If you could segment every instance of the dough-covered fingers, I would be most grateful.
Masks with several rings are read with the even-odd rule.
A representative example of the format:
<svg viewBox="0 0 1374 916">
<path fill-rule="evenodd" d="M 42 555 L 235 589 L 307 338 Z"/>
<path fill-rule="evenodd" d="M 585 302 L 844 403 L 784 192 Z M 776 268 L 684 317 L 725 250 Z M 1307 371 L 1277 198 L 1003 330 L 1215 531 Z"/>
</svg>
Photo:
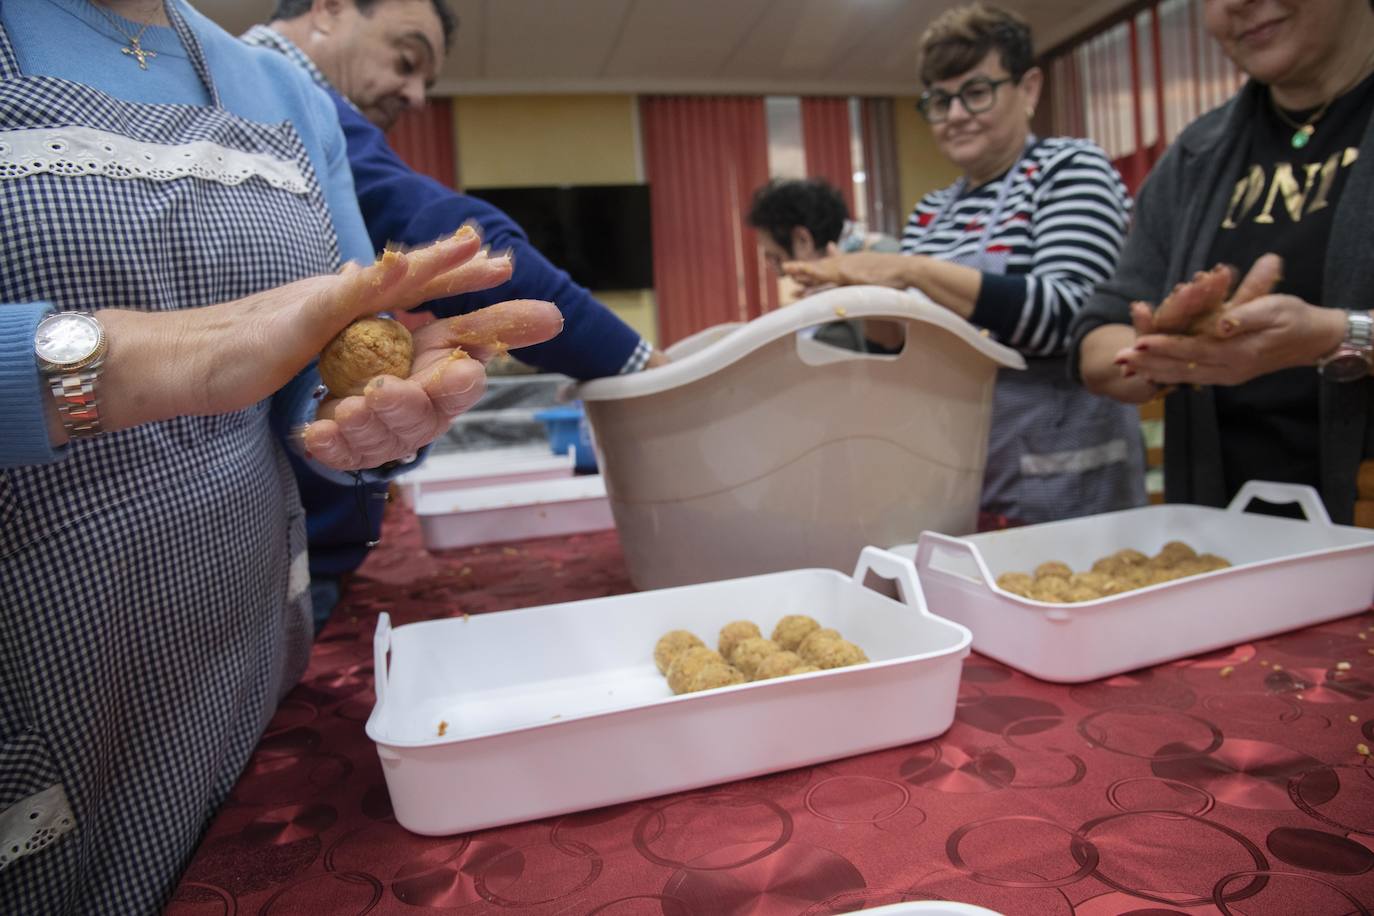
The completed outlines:
<svg viewBox="0 0 1374 916">
<path fill-rule="evenodd" d="M 1282 279 L 1283 263 L 1282 258 L 1276 254 L 1269 253 L 1262 256 L 1256 261 L 1239 285 L 1227 306 L 1232 307 L 1241 305 L 1273 292 Z"/>
<path fill-rule="evenodd" d="M 470 313 L 439 321 L 419 329 L 415 335 L 416 352 L 445 349 L 461 349 L 474 358 L 483 361 L 505 351 L 529 346 L 549 340 L 561 331 L 563 323 L 561 312 L 552 303 L 536 300 L 512 300 L 483 308 Z"/>
<path fill-rule="evenodd" d="M 444 298 L 458 294 L 483 290 L 496 286 L 509 280 L 513 271 L 513 258 L 508 252 L 494 255 L 483 249 L 466 262 L 458 265 L 433 278 L 426 284 L 423 294 L 424 301 Z"/>
</svg>

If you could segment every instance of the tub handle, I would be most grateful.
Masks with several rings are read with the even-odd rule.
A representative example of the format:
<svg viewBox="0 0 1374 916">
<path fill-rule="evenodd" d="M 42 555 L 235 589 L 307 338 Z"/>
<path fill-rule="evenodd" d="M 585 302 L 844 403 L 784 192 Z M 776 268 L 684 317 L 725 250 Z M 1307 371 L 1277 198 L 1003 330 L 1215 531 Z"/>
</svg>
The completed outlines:
<svg viewBox="0 0 1374 916">
<path fill-rule="evenodd" d="M 1332 526 L 1332 522 L 1323 502 L 1314 488 L 1307 485 L 1256 480 L 1252 480 L 1245 483 L 1227 507 L 1227 511 L 1242 513 L 1246 511 L 1252 499 L 1257 498 L 1272 504 L 1284 505 L 1296 503 L 1303 511 L 1307 521 L 1324 526 Z"/>
<path fill-rule="evenodd" d="M 931 531 L 923 531 L 920 536 L 917 547 L 915 562 L 919 575 L 926 577 L 950 577 L 957 576 L 988 587 L 994 587 L 994 580 L 977 547 L 963 539 Z M 948 569 L 941 569 L 933 564 L 942 556 L 951 556 L 962 565 L 973 567 L 970 576 Z"/>
<path fill-rule="evenodd" d="M 868 573 L 872 572 L 882 578 L 895 581 L 903 601 L 925 616 L 931 616 L 917 574 L 916 568 L 910 560 L 891 552 L 872 546 L 863 548 L 852 577 L 857 585 L 864 586 Z"/>
<path fill-rule="evenodd" d="M 381 706 L 385 698 L 389 678 L 388 663 L 388 655 L 391 644 L 392 628 L 388 612 L 380 612 L 373 640 L 374 655 L 374 680 L 377 705 Z"/>
</svg>

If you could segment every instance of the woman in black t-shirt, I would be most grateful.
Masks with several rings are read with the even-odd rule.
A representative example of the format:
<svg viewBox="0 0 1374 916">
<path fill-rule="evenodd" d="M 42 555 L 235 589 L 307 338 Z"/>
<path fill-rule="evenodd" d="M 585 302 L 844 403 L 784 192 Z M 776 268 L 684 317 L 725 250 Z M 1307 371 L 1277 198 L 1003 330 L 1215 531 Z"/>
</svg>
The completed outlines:
<svg viewBox="0 0 1374 916">
<path fill-rule="evenodd" d="M 1166 404 L 1166 495 L 1169 500 L 1224 505 L 1249 478 L 1305 483 L 1317 487 L 1336 521 L 1352 520 L 1357 465 L 1374 454 L 1369 371 L 1374 223 L 1374 146 L 1370 130 L 1374 99 L 1374 6 L 1368 0 L 1207 0 L 1207 28 L 1251 80 L 1225 107 L 1205 115 L 1184 131 L 1148 181 L 1137 202 L 1136 221 L 1117 271 L 1081 312 L 1073 331 L 1077 370 L 1090 389 L 1130 402 L 1143 402 L 1176 385 Z M 1150 309 L 1131 302 L 1161 303 L 1173 287 L 1205 267 L 1225 262 L 1245 274 L 1266 253 L 1283 258 L 1282 276 L 1273 290 L 1199 325 L 1195 336 L 1158 333 Z"/>
</svg>

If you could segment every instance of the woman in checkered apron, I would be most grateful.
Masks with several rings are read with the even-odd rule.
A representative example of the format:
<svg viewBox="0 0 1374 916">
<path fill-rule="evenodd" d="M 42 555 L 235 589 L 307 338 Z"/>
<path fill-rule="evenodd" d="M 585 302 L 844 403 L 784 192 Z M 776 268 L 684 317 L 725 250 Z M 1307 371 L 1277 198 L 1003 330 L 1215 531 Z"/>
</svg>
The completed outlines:
<svg viewBox="0 0 1374 916">
<path fill-rule="evenodd" d="M 33 329 L 42 313 L 94 309 L 112 341 L 97 393 L 105 435 L 73 439 L 44 463 L 27 459 L 18 438 L 0 442 L 0 705 L 0 914 L 154 913 L 170 893 L 208 818 L 230 790 L 279 701 L 305 668 L 311 633 L 303 526 L 295 481 L 278 441 L 286 427 L 278 413 L 293 394 L 314 389 L 313 369 L 272 397 L 348 320 L 379 308 L 406 308 L 434 296 L 480 288 L 502 270 L 468 271 L 480 241 L 469 232 L 390 262 L 331 276 L 341 263 L 337 225 L 363 241 L 348 253 L 371 259 L 356 210 L 331 217 L 312 159 L 334 121 L 309 122 L 312 110 L 334 117 L 328 101 L 273 55 L 245 48 L 178 0 L 165 4 L 166 27 L 150 31 L 81 0 L 50 0 L 50 4 L 0 4 L 0 428 L 22 431 L 20 408 L 38 410 L 41 441 L 29 453 L 52 451 L 43 425 Z M 360 434 L 340 413 L 309 427 L 312 450 L 334 467 L 370 467 L 413 450 L 480 395 L 482 371 L 474 360 L 447 359 L 454 345 L 439 334 L 415 341 L 429 384 L 406 409 L 429 425 L 409 438 L 373 435 L 388 413 L 368 394 L 353 415 L 377 423 Z M 76 80 L 25 72 L 17 48 L 43 68 L 68 53 L 80 71 L 83 42 L 127 80 L 175 54 L 205 104 L 133 102 Z M 265 123 L 239 116 L 222 103 L 207 60 L 234 66 L 236 98 L 259 92 L 258 109 L 300 111 L 302 134 L 286 119 Z M 219 368 L 186 391 L 196 363 Z M 28 334 L 27 360 L 14 358 L 13 342 Z M 130 82 L 132 96 L 158 84 Z M 409 392 L 419 376 L 392 384 Z"/>
</svg>

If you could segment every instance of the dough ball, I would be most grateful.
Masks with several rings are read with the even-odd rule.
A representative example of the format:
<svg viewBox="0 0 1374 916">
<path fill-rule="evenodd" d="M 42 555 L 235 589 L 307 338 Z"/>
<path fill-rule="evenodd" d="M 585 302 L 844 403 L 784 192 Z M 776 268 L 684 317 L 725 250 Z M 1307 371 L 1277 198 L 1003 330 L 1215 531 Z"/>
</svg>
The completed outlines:
<svg viewBox="0 0 1374 916">
<path fill-rule="evenodd" d="M 1035 579 L 1034 590 L 1038 593 L 1059 597 L 1066 596 L 1071 587 L 1068 577 L 1052 576 L 1046 576 Z"/>
<path fill-rule="evenodd" d="M 670 663 L 667 673 L 668 684 L 676 695 L 686 692 L 693 678 L 704 668 L 713 664 L 726 665 L 725 659 L 716 652 L 705 646 L 698 646 L 681 651 Z"/>
<path fill-rule="evenodd" d="M 814 655 L 820 646 L 830 642 L 843 640 L 841 634 L 833 628 L 823 628 L 814 631 L 803 640 L 796 650 L 797 654 L 808 662 L 815 663 Z"/>
<path fill-rule="evenodd" d="M 782 650 L 769 655 L 761 660 L 753 676 L 754 681 L 765 680 L 784 676 L 792 673 L 798 668 L 802 667 L 806 664 L 801 657 L 794 652 L 786 650 Z"/>
<path fill-rule="evenodd" d="M 674 630 L 666 634 L 658 640 L 654 650 L 654 659 L 659 672 L 666 675 L 673 659 L 681 652 L 694 647 L 704 646 L 703 642 L 693 634 L 684 630 Z"/>
<path fill-rule="evenodd" d="M 1034 580 L 1030 575 L 1020 572 L 1007 572 L 997 577 L 996 584 L 1005 591 L 1018 595 L 1027 596 L 1034 585 Z"/>
<path fill-rule="evenodd" d="M 327 344 L 320 357 L 319 368 L 321 378 L 333 397 L 359 395 L 370 380 L 378 375 L 393 375 L 404 379 L 410 376 L 413 356 L 413 341 L 405 326 L 394 320 L 375 316 L 354 321 Z"/>
<path fill-rule="evenodd" d="M 747 677 L 752 679 L 755 675 L 760 663 L 768 657 L 783 651 L 779 645 L 772 640 L 759 637 L 749 637 L 736 644 L 729 658 L 730 663 L 737 668 Z"/>
<path fill-rule="evenodd" d="M 1068 591 L 1063 594 L 1062 600 L 1066 603 L 1077 603 L 1096 600 L 1103 595 L 1098 589 L 1082 585 L 1070 585 Z"/>
<path fill-rule="evenodd" d="M 844 639 L 822 641 L 815 647 L 809 660 L 819 669 L 825 670 L 849 666 L 867 662 L 869 660 L 865 653 L 856 645 Z"/>
<path fill-rule="evenodd" d="M 721 656 L 726 659 L 730 658 L 734 648 L 737 644 L 745 639 L 762 635 L 758 626 L 751 621 L 739 620 L 727 624 L 720 630 L 718 640 L 718 649 Z"/>
<path fill-rule="evenodd" d="M 804 615 L 787 615 L 780 619 L 772 633 L 772 640 L 785 650 L 795 651 L 805 637 L 815 630 L 820 629 L 819 623 L 811 617 Z"/>
<path fill-rule="evenodd" d="M 1058 577 L 1067 580 L 1072 576 L 1073 572 L 1071 568 L 1066 564 L 1059 561 L 1048 561 L 1037 566 L 1035 570 L 1035 578 L 1039 580 L 1046 577 Z"/>
<path fill-rule="evenodd" d="M 1200 554 L 1195 561 L 1200 564 L 1204 571 L 1208 572 L 1231 567 L 1232 565 L 1229 561 L 1224 558 L 1214 554 L 1208 553 Z"/>
<path fill-rule="evenodd" d="M 1158 567 L 1169 567 L 1177 565 L 1184 561 L 1195 559 L 1197 555 L 1191 546 L 1181 541 L 1168 541 L 1150 561 L 1151 565 Z"/>
<path fill-rule="evenodd" d="M 743 683 L 747 680 L 744 674 L 734 667 L 721 663 L 710 663 L 703 667 L 692 676 L 684 692 L 693 693 Z"/>
<path fill-rule="evenodd" d="M 1150 558 L 1145 554 L 1138 550 L 1128 548 L 1117 551 L 1112 556 L 1118 560 L 1120 564 L 1129 567 L 1141 566 L 1147 564 Z"/>
</svg>

